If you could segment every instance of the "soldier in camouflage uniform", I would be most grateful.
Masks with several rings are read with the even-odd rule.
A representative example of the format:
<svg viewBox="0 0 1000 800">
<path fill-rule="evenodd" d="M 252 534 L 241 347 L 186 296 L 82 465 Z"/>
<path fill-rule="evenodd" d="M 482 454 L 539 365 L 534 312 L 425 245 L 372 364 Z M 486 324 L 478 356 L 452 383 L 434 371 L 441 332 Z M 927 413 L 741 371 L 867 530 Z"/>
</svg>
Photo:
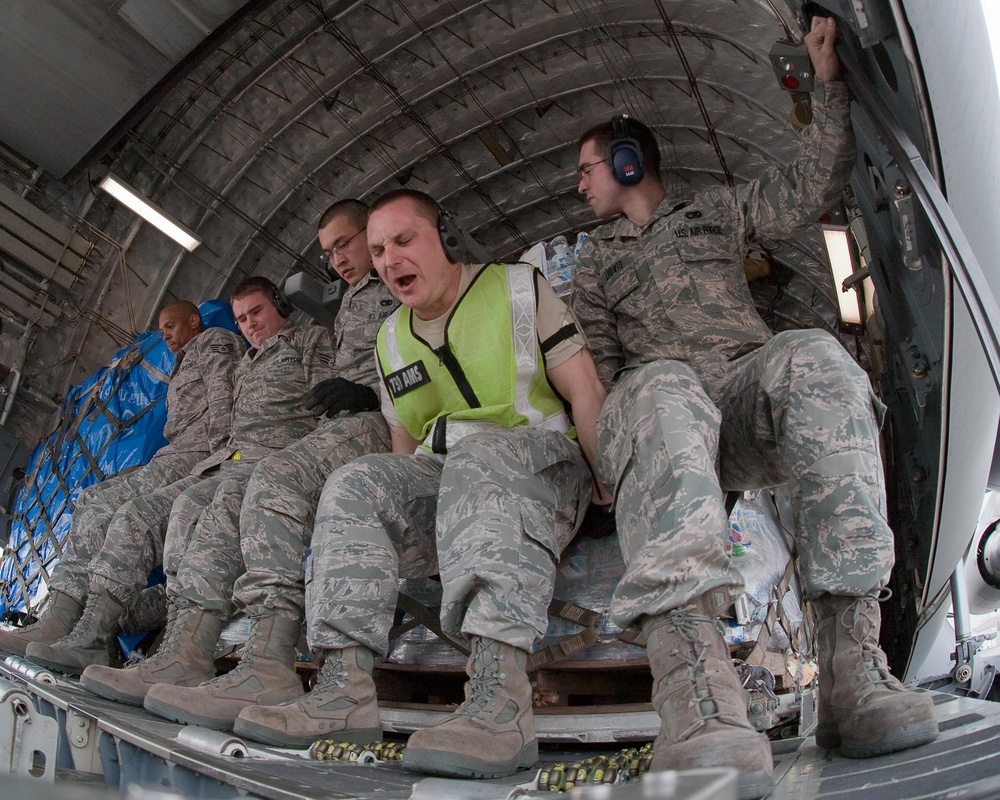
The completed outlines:
<svg viewBox="0 0 1000 800">
<path fill-rule="evenodd" d="M 363 742 L 382 734 L 372 673 L 375 654 L 386 654 L 399 577 L 440 573 L 443 590 L 441 617 L 444 631 L 471 644 L 466 702 L 447 721 L 412 736 L 403 759 L 406 769 L 451 775 L 500 776 L 535 763 L 537 752 L 526 663 L 529 649 L 545 633 L 557 559 L 579 525 L 592 493 L 591 476 L 581 450 L 593 456 L 596 446 L 595 421 L 605 394 L 571 316 L 542 278 L 524 265 L 464 265 L 452 248 L 457 237 L 431 197 L 400 189 L 382 197 L 372 206 L 368 226 L 369 246 L 380 276 L 404 305 L 380 329 L 376 350 L 394 454 L 363 457 L 332 474 L 322 492 L 305 583 L 309 645 L 321 668 L 319 684 L 305 698 L 273 707 L 253 706 L 241 711 L 234 728 L 239 734 L 278 745 L 303 746 L 322 736 Z M 562 399 L 572 406 L 575 434 Z"/>
<path fill-rule="evenodd" d="M 599 375 L 610 393 L 599 422 L 600 476 L 615 489 L 618 528 L 627 569 L 613 596 L 612 615 L 622 627 L 638 622 L 648 636 L 655 704 L 663 720 L 653 765 L 660 770 L 729 765 L 741 769 L 740 797 L 756 797 L 770 790 L 771 755 L 767 740 L 748 725 L 741 685 L 714 622 L 742 592 L 742 580 L 724 552 L 727 524 L 722 492 L 789 483 L 795 512 L 799 571 L 805 596 L 814 603 L 819 619 L 820 698 L 818 743 L 853 757 L 875 755 L 933 740 L 937 730 L 929 697 L 907 692 L 890 674 L 878 642 L 878 596 L 893 564 L 893 536 L 887 524 L 877 432 L 882 409 L 863 372 L 831 335 L 817 330 L 772 334 L 755 311 L 741 266 L 751 238 L 781 236 L 837 204 L 855 159 L 848 98 L 833 47 L 834 21 L 816 18 L 806 42 L 818 80 L 811 128 L 804 132 L 798 158 L 741 187 L 703 191 L 684 204 L 665 199 L 655 138 L 647 127 L 629 120 L 625 133 L 640 144 L 646 175 L 630 186 L 612 173 L 612 123 L 594 127 L 580 138 L 580 188 L 599 218 L 615 218 L 595 231 L 581 251 L 571 303 L 592 348 Z"/>
<path fill-rule="evenodd" d="M 256 703 L 270 705 L 302 695 L 302 683 L 294 668 L 295 650 L 304 614 L 303 559 L 312 534 L 315 509 L 324 483 L 333 470 L 360 456 L 390 450 L 389 430 L 378 408 L 378 376 L 372 351 L 379 326 L 399 305 L 373 270 L 365 234 L 368 207 L 357 200 L 343 200 L 330 207 L 320 218 L 318 236 L 326 262 L 348 285 L 333 329 L 336 345 L 335 376 L 316 385 L 306 399 L 306 406 L 328 416 L 312 434 L 258 463 L 248 485 L 239 518 L 239 541 L 244 571 L 236 582 L 233 600 L 251 618 L 251 632 L 238 668 L 196 688 L 177 685 L 176 655 L 163 654 L 124 675 L 113 676 L 96 691 L 132 702 L 146 694 L 146 706 L 169 719 L 229 730 L 241 709 Z M 191 602 L 213 612 L 228 613 L 228 583 L 218 587 L 220 570 L 213 564 L 221 556 L 214 550 L 198 571 L 192 560 L 170 588 Z M 84 679 L 90 687 L 94 669 Z"/>
<path fill-rule="evenodd" d="M 252 345 L 235 368 L 232 427 L 225 444 L 194 466 L 190 475 L 126 504 L 115 516 L 101 553 L 91 564 L 94 575 L 84 614 L 71 633 L 51 646 L 31 644 L 25 652 L 30 659 L 58 671 L 77 672 L 92 664 L 108 665 L 107 645 L 122 607 L 129 604 L 143 585 L 149 570 L 162 560 L 168 579 L 168 590 L 188 559 L 198 559 L 209 548 L 221 574 L 205 591 L 214 593 L 219 585 L 227 600 L 239 568 L 238 536 L 217 538 L 215 531 L 238 518 L 242 494 L 257 460 L 297 440 L 317 426 L 317 416 L 302 406 L 302 397 L 310 385 L 332 374 L 333 352 L 328 331 L 318 326 L 301 327 L 287 321 L 287 302 L 268 279 L 253 277 L 236 286 L 231 299 L 240 329 Z M 164 544 L 175 501 L 184 521 L 199 513 L 206 529 L 200 538 L 185 534 L 173 548 Z M 221 628 L 222 618 L 215 616 L 204 624 L 173 602 L 173 615 L 202 626 L 206 637 L 216 622 Z"/>
<path fill-rule="evenodd" d="M 198 309 L 191 301 L 179 301 L 166 306 L 159 314 L 159 326 L 168 349 L 177 356 L 170 376 L 166 400 L 167 416 L 163 434 L 168 443 L 145 465 L 86 488 L 78 495 L 65 550 L 49 579 L 51 598 L 39 622 L 18 631 L 0 631 L 0 651 L 24 656 L 29 642 L 51 644 L 70 632 L 82 614 L 91 581 L 90 562 L 100 553 L 114 516 L 125 504 L 189 474 L 194 465 L 228 437 L 233 401 L 233 373 L 245 347 L 237 335 L 219 327 L 204 329 Z"/>
</svg>

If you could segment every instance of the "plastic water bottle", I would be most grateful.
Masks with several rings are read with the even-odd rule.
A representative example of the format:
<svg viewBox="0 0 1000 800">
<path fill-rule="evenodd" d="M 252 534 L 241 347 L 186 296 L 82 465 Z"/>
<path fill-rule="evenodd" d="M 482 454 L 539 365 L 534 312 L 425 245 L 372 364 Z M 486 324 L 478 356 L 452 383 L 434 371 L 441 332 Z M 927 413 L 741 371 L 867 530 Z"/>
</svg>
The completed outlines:
<svg viewBox="0 0 1000 800">
<path fill-rule="evenodd" d="M 580 252 L 584 244 L 588 237 L 588 233 L 583 232 L 578 233 L 574 250 L 574 266 L 579 260 Z"/>
<path fill-rule="evenodd" d="M 553 239 L 550 246 L 553 253 L 553 259 L 556 265 L 555 274 L 564 279 L 569 264 L 570 252 L 567 238 L 563 235 L 559 235 Z"/>
<path fill-rule="evenodd" d="M 566 236 L 560 235 L 553 239 L 549 246 L 551 254 L 548 264 L 548 272 L 547 276 L 550 284 L 559 296 L 566 294 L 570 289 L 571 268 L 569 261 L 572 256 Z"/>
</svg>

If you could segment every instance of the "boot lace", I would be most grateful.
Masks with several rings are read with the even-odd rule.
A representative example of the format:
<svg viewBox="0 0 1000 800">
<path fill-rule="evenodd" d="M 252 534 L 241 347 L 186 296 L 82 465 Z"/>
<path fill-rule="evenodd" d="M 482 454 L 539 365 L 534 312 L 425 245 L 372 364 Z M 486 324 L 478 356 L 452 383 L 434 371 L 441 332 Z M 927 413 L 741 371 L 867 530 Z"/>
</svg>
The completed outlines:
<svg viewBox="0 0 1000 800">
<path fill-rule="evenodd" d="M 94 600 L 94 595 L 91 595 L 85 605 L 80 618 L 72 630 L 56 643 L 59 647 L 71 647 L 92 642 L 94 632 L 98 626 L 101 614 L 99 606 L 104 604 Z"/>
<path fill-rule="evenodd" d="M 346 688 L 346 681 L 348 677 L 347 664 L 347 659 L 344 655 L 342 650 L 335 650 L 329 652 L 321 670 L 316 675 L 316 682 L 310 694 L 318 694 L 325 691 L 342 689 Z"/>
<path fill-rule="evenodd" d="M 165 658 L 173 655 L 174 650 L 180 641 L 184 626 L 182 621 L 184 617 L 184 612 L 190 609 L 179 609 L 176 604 L 169 602 L 167 609 L 167 619 L 162 639 L 155 653 L 148 658 L 132 650 L 123 668 L 135 668 L 149 660 L 155 660 L 161 657 Z"/>
<path fill-rule="evenodd" d="M 480 644 L 475 656 L 469 686 L 469 696 L 455 712 L 455 716 L 477 717 L 486 707 L 497 705 L 496 689 L 507 675 L 502 671 L 504 656 L 497 652 L 496 646 L 492 642 L 488 644 Z"/>
<path fill-rule="evenodd" d="M 678 635 L 686 646 L 682 648 L 675 648 L 670 651 L 671 656 L 675 657 L 690 669 L 696 689 L 688 702 L 688 708 L 696 708 L 702 724 L 714 719 L 724 719 L 723 706 L 714 695 L 712 683 L 708 678 L 705 668 L 705 663 L 708 645 L 699 635 L 698 626 L 707 623 L 715 627 L 715 622 L 707 617 L 696 613 L 695 606 L 689 605 L 677 609 L 667 614 L 667 627 Z"/>
<path fill-rule="evenodd" d="M 895 679 L 889 670 L 885 654 L 878 645 L 876 616 L 877 600 L 871 597 L 859 597 L 842 611 L 839 620 L 851 638 L 858 646 L 861 652 L 860 664 L 868 680 L 867 693 L 874 692 L 879 685 L 895 684 Z"/>
<path fill-rule="evenodd" d="M 254 623 L 249 637 L 244 646 L 238 663 L 233 669 L 213 680 L 213 685 L 219 687 L 229 685 L 243 677 L 244 673 L 253 671 L 255 664 L 255 654 L 266 640 L 260 633 L 258 626 Z"/>
</svg>

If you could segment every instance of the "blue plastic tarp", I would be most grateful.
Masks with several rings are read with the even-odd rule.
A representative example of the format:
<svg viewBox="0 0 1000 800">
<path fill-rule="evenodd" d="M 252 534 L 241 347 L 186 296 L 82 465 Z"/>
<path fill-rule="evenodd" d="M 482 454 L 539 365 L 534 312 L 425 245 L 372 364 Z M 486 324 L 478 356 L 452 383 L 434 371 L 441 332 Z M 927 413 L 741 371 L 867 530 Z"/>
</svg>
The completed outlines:
<svg viewBox="0 0 1000 800">
<path fill-rule="evenodd" d="M 14 504 L 10 533 L 0 566 L 0 614 L 34 607 L 34 599 L 42 585 L 42 573 L 50 574 L 69 530 L 76 498 L 83 488 L 131 467 L 146 464 L 165 443 L 162 433 L 166 419 L 165 402 L 168 378 L 175 360 L 157 331 L 140 334 L 133 343 L 117 352 L 109 364 L 70 390 L 63 405 L 60 425 L 32 452 L 26 472 L 27 479 Z M 230 305 L 214 299 L 199 306 L 204 325 L 237 330 Z"/>
</svg>

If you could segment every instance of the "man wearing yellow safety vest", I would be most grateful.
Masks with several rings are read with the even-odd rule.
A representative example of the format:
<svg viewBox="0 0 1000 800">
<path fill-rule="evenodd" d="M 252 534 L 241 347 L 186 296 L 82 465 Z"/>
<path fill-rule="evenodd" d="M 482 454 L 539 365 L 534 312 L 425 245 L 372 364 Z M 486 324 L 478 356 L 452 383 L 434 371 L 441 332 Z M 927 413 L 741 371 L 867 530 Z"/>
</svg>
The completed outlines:
<svg viewBox="0 0 1000 800">
<path fill-rule="evenodd" d="M 322 666 L 319 683 L 308 696 L 279 706 L 247 708 L 236 718 L 237 734 L 285 746 L 305 746 L 320 738 L 366 742 L 382 734 L 372 672 L 374 656 L 386 654 L 399 578 L 440 573 L 443 590 L 441 621 L 444 632 L 470 645 L 466 701 L 446 721 L 411 736 L 402 765 L 412 771 L 467 777 L 498 777 L 532 765 L 538 757 L 526 663 L 528 653 L 545 632 L 557 558 L 580 524 L 590 501 L 607 502 L 603 488 L 593 485 L 587 461 L 595 459 L 595 423 L 605 396 L 589 353 L 568 310 L 538 273 L 526 265 L 462 264 L 456 225 L 428 195 L 399 189 L 376 200 L 369 215 L 368 242 L 378 274 L 403 305 L 380 328 L 376 352 L 382 383 L 382 408 L 390 426 L 394 454 L 363 457 L 333 473 L 322 492 L 305 583 L 309 645 Z"/>
</svg>

